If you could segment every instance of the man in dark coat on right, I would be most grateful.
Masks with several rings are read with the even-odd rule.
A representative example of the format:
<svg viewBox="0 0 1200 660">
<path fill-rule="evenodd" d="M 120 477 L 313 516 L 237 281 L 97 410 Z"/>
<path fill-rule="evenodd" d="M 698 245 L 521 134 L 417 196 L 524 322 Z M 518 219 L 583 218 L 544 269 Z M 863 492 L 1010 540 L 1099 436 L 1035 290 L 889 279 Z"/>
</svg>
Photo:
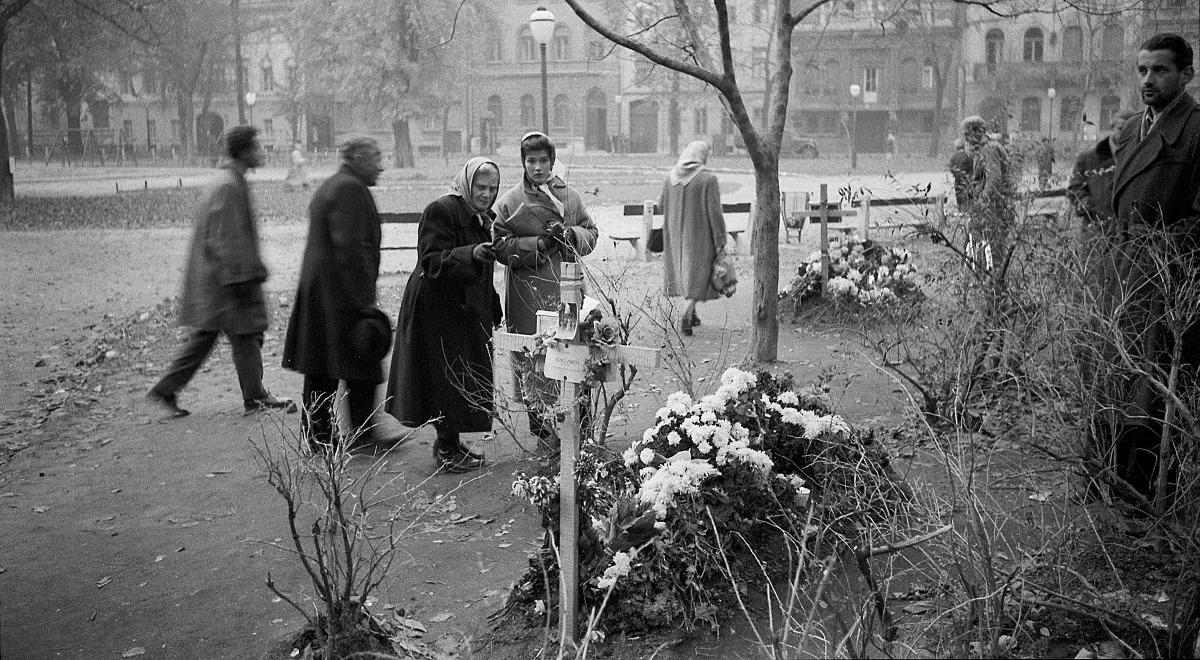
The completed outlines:
<svg viewBox="0 0 1200 660">
<path fill-rule="evenodd" d="M 1114 321 L 1136 363 L 1164 370 L 1170 369 L 1172 342 L 1170 330 L 1162 320 L 1168 301 L 1157 283 L 1163 281 L 1151 254 L 1155 242 L 1146 240 L 1147 232 L 1166 231 L 1174 235 L 1168 240 L 1186 251 L 1200 248 L 1200 105 L 1184 88 L 1194 76 L 1193 51 L 1185 39 L 1173 33 L 1159 33 L 1143 43 L 1137 57 L 1141 99 L 1147 108 L 1126 121 L 1116 140 L 1113 208 L 1122 239 L 1114 242 L 1111 267 L 1103 286 L 1107 292 L 1106 302 L 1118 313 Z M 1141 374 L 1123 377 L 1118 374 L 1100 394 L 1102 404 L 1118 413 L 1107 430 L 1115 441 L 1117 474 L 1145 496 L 1154 497 L 1160 445 L 1166 406 L 1159 391 Z M 1200 328 L 1192 326 L 1183 333 L 1181 384 L 1196 386 L 1200 364 Z M 1194 255 L 1177 265 L 1179 277 L 1195 277 L 1200 267 Z"/>
<path fill-rule="evenodd" d="M 374 411 L 377 385 L 383 381 L 381 356 L 361 355 L 352 337 L 356 323 L 376 305 L 376 287 L 380 258 L 381 231 L 379 214 L 369 187 L 375 184 L 382 170 L 381 152 L 375 139 L 356 136 L 340 146 L 341 168 L 318 188 L 309 205 L 310 225 L 301 269 L 299 285 L 286 336 L 282 363 L 283 367 L 305 374 L 303 389 L 303 427 L 314 450 L 339 444 L 333 413 L 339 381 L 345 381 L 352 429 L 377 442 L 367 425 Z"/>
</svg>

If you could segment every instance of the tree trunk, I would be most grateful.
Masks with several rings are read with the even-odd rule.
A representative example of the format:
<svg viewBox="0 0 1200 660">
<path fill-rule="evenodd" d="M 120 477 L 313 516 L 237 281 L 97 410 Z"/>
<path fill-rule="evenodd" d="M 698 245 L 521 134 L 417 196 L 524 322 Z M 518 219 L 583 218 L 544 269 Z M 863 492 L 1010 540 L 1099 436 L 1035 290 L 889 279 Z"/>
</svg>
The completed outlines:
<svg viewBox="0 0 1200 660">
<path fill-rule="evenodd" d="M 7 113 L 0 111 L 0 205 L 7 205 L 12 204 L 14 197 L 14 181 L 10 163 L 10 144 L 8 138 Z M 0 89 L 3 85 L 3 53 L 6 40 L 7 18 L 0 22 Z"/>
<path fill-rule="evenodd" d="M 940 65 L 935 72 L 935 102 L 933 124 L 933 129 L 928 154 L 929 158 L 937 157 L 939 153 L 941 133 L 943 129 L 943 110 L 945 87 L 945 75 L 941 72 Z"/>
<path fill-rule="evenodd" d="M 177 114 L 180 123 L 181 131 L 180 144 L 183 157 L 190 163 L 192 152 L 192 142 L 194 114 L 194 106 L 193 95 L 191 91 L 186 92 L 178 91 L 176 104 Z"/>
<path fill-rule="evenodd" d="M 401 118 L 393 121 L 392 126 L 394 141 L 394 166 L 397 168 L 410 168 L 415 167 L 415 163 L 409 129 L 409 123 L 407 119 Z"/>
<path fill-rule="evenodd" d="M 755 171 L 756 191 L 755 216 L 751 220 L 753 224 L 753 237 L 751 244 L 754 260 L 753 304 L 752 313 L 752 354 L 755 360 L 761 362 L 773 361 L 777 358 L 779 325 L 778 316 L 779 254 L 778 243 L 780 208 L 780 196 L 778 155 L 765 155 L 752 145 L 749 152 Z"/>
</svg>

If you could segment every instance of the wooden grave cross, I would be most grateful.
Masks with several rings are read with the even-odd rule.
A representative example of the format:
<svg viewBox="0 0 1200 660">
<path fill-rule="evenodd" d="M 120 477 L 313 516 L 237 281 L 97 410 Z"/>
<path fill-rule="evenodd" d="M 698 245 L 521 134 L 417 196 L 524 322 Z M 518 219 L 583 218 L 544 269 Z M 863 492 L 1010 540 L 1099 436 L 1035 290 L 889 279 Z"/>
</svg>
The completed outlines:
<svg viewBox="0 0 1200 660">
<path fill-rule="evenodd" d="M 662 359 L 660 349 L 623 345 L 607 348 L 593 346 L 579 336 L 579 324 L 583 298 L 583 273 L 580 263 L 563 261 L 560 270 L 560 312 L 538 311 L 538 335 L 526 335 L 503 332 L 493 333 L 493 344 L 496 356 L 534 347 L 536 337 L 548 329 L 555 328 L 554 340 L 547 348 L 543 372 L 546 377 L 563 383 L 563 393 L 572 403 L 578 400 L 588 373 L 590 359 L 595 355 L 607 358 L 610 379 L 618 364 L 639 367 L 660 367 Z M 560 636 L 573 642 L 577 639 L 576 615 L 578 611 L 579 562 L 578 549 L 578 508 L 575 478 L 575 464 L 581 444 L 579 407 L 573 403 L 568 407 L 566 427 L 569 431 L 560 446 Z"/>
<path fill-rule="evenodd" d="M 820 218 L 821 282 L 821 291 L 823 296 L 829 280 L 830 264 L 828 232 L 829 218 L 839 218 L 857 216 L 857 211 L 850 209 L 829 209 L 827 205 L 828 201 L 827 183 L 820 184 L 820 199 L 819 208 L 811 210 L 807 209 L 792 211 L 791 216 L 795 218 Z"/>
</svg>

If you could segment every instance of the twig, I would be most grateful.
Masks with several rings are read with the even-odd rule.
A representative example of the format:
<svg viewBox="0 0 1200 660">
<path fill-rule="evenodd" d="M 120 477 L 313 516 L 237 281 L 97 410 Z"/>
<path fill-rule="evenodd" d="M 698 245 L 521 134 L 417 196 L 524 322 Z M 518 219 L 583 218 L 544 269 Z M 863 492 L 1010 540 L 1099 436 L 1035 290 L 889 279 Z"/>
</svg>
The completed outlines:
<svg viewBox="0 0 1200 660">
<path fill-rule="evenodd" d="M 937 537 L 950 531 L 953 529 L 953 525 L 948 524 L 942 527 L 917 537 L 895 543 L 871 548 L 865 551 L 856 551 L 856 555 L 862 554 L 862 558 L 872 557 L 895 552 L 909 548 Z"/>
</svg>

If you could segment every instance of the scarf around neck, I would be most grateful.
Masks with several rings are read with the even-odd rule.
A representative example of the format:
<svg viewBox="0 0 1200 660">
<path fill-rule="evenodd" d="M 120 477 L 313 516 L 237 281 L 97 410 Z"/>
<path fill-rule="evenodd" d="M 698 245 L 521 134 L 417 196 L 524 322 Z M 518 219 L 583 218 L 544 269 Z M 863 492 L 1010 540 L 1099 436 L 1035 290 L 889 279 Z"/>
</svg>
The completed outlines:
<svg viewBox="0 0 1200 660">
<path fill-rule="evenodd" d="M 670 185 L 685 185 L 689 182 L 701 171 L 705 169 L 709 151 L 708 145 L 703 141 L 693 141 L 687 145 L 681 153 L 676 165 L 672 169 L 668 177 Z"/>
</svg>

